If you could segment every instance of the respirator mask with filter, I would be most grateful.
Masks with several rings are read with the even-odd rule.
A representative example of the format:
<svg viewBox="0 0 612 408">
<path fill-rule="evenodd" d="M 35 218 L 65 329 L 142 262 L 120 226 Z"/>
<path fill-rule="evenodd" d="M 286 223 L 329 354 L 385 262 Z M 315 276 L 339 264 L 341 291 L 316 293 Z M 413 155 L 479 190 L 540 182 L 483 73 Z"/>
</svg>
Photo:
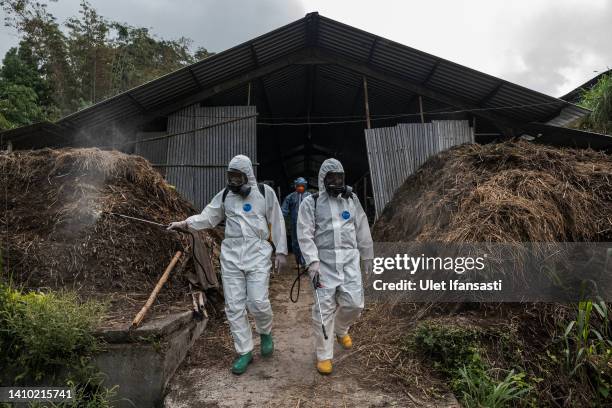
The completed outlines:
<svg viewBox="0 0 612 408">
<path fill-rule="evenodd" d="M 345 185 L 345 174 L 342 172 L 328 172 L 325 176 L 324 181 L 324 185 L 327 192 L 330 195 L 335 197 L 340 196 L 343 198 L 349 198 L 352 193 L 352 187 Z"/>
<path fill-rule="evenodd" d="M 247 175 L 240 171 L 235 169 L 229 169 L 227 172 L 227 188 L 234 193 L 245 197 L 249 195 L 251 188 L 248 184 L 248 180 Z"/>
</svg>

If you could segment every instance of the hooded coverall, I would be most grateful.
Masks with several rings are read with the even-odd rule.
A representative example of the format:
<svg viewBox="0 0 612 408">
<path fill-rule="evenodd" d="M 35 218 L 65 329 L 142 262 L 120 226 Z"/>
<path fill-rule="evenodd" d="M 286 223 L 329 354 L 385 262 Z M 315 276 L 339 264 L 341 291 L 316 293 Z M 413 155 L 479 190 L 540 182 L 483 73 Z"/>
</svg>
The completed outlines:
<svg viewBox="0 0 612 408">
<path fill-rule="evenodd" d="M 287 255 L 287 246 L 284 220 L 274 190 L 265 184 L 265 199 L 259 191 L 250 159 L 243 155 L 237 155 L 230 162 L 227 169 L 236 169 L 247 175 L 250 193 L 245 197 L 229 191 L 223 204 L 223 190 L 218 193 L 200 214 L 189 217 L 186 221 L 189 227 L 196 230 L 212 228 L 225 219 L 225 237 L 222 243 L 220 259 L 223 288 L 225 300 L 225 310 L 237 353 L 246 354 L 254 349 L 251 328 L 247 315 L 247 307 L 255 319 L 256 329 L 259 334 L 271 334 L 273 314 L 268 296 L 269 276 L 271 268 L 272 247 L 268 240 L 270 233 L 277 253 Z"/>
<path fill-rule="evenodd" d="M 344 336 L 359 316 L 364 306 L 364 298 L 360 267 L 360 257 L 365 260 L 373 259 L 373 243 L 366 215 L 354 193 L 350 198 L 334 197 L 329 195 L 324 186 L 324 178 L 328 172 L 344 172 L 341 163 L 335 159 L 328 159 L 323 162 L 318 175 L 319 195 L 316 204 L 313 196 L 306 198 L 300 207 L 298 219 L 298 241 L 307 265 L 320 261 L 319 279 L 322 287 L 317 290 L 321 307 L 321 312 L 326 330 L 329 335 L 326 341 L 323 336 L 318 306 L 315 301 L 312 310 L 312 315 L 317 359 L 321 361 L 333 358 L 334 339 L 332 333 L 338 336 Z"/>
</svg>

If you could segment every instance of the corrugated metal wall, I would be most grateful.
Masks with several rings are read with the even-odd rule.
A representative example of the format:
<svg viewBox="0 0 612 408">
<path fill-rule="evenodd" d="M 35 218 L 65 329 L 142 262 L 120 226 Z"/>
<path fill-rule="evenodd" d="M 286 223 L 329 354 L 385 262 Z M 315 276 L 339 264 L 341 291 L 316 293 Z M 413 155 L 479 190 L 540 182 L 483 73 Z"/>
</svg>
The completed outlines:
<svg viewBox="0 0 612 408">
<path fill-rule="evenodd" d="M 179 192 L 201 210 L 226 184 L 225 170 L 230 159 L 237 154 L 247 155 L 255 164 L 257 160 L 256 139 L 256 106 L 201 107 L 197 104 L 185 108 L 169 116 L 167 133 L 172 134 L 230 121 L 236 118 L 249 117 L 244 119 L 180 135 L 167 139 L 167 157 L 164 161 L 166 166 L 166 179 L 177 188 Z"/>
<path fill-rule="evenodd" d="M 145 158 L 154 165 L 161 164 L 166 164 L 168 140 L 169 139 L 166 138 L 162 139 L 137 143 L 136 142 L 134 154 L 139 155 Z M 137 132 L 137 140 L 144 140 L 164 136 L 167 132 Z"/>
<path fill-rule="evenodd" d="M 365 136 L 377 218 L 382 212 L 385 206 L 391 199 L 396 190 L 400 187 L 407 177 L 411 175 L 430 157 L 455 145 L 474 142 L 473 130 L 467 120 L 462 121 L 433 121 L 429 123 L 399 124 L 394 127 L 366 129 Z"/>
</svg>

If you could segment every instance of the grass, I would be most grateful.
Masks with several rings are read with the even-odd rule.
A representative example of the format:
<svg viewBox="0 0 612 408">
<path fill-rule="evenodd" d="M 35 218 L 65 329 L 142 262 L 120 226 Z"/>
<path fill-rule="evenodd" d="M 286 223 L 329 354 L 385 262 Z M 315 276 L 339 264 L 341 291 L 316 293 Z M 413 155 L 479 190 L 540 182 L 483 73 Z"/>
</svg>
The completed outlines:
<svg viewBox="0 0 612 408">
<path fill-rule="evenodd" d="M 612 339 L 610 335 L 608 308 L 604 301 L 583 301 L 579 303 L 575 319 L 570 321 L 565 328 L 561 338 L 563 346 L 562 352 L 565 369 L 570 377 L 594 390 L 597 402 L 602 403 L 610 397 L 612 386 Z"/>
<path fill-rule="evenodd" d="M 512 403 L 517 403 L 525 395 L 529 392 L 530 388 L 524 384 L 525 373 L 516 374 L 512 371 L 508 372 L 506 376 L 499 381 L 495 381 L 485 372 L 479 369 L 469 368 L 464 366 L 458 370 L 460 376 L 456 381 L 456 387 L 461 389 L 460 399 L 462 400 L 463 405 L 469 408 L 475 407 L 484 407 L 491 408 L 504 407 L 508 406 Z"/>
<path fill-rule="evenodd" d="M 0 283 L 0 361 L 0 367 L 4 367 L 0 375 L 0 382 L 15 386 L 26 386 L 51 384 L 71 387 L 78 401 L 77 405 L 85 407 L 110 407 L 113 390 L 103 386 L 101 374 L 91 365 L 91 357 L 103 347 L 100 341 L 94 336 L 93 331 L 104 311 L 104 306 L 96 301 L 80 302 L 74 293 L 23 293 L 4 283 Z"/>
<path fill-rule="evenodd" d="M 525 405 L 532 387 L 525 380 L 526 376 L 524 372 L 516 373 L 512 370 L 508 371 L 491 369 L 482 357 L 483 332 L 476 328 L 466 327 L 450 324 L 441 324 L 434 322 L 423 322 L 417 326 L 416 331 L 406 338 L 405 347 L 407 351 L 419 353 L 432 363 L 433 367 L 450 380 L 451 389 L 465 407 L 482 407 L 495 408 L 521 404 Z"/>
</svg>

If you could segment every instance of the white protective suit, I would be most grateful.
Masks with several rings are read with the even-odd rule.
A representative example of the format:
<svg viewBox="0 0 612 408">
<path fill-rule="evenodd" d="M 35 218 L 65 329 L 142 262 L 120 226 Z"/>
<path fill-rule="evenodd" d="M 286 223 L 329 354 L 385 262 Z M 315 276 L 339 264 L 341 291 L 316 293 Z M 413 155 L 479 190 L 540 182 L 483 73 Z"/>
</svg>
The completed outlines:
<svg viewBox="0 0 612 408">
<path fill-rule="evenodd" d="M 243 155 L 237 155 L 230 161 L 228 168 L 239 170 L 247 175 L 250 192 L 246 198 L 229 191 L 223 204 L 223 190 L 218 193 L 200 214 L 189 217 L 186 221 L 189 227 L 196 230 L 212 228 L 225 219 L 225 237 L 222 243 L 220 259 L 222 279 L 225 301 L 225 310 L 233 338 L 236 351 L 240 354 L 246 354 L 254 349 L 251 329 L 247 315 L 247 307 L 255 318 L 257 333 L 270 335 L 273 315 L 268 295 L 269 279 L 271 264 L 272 247 L 268 240 L 271 233 L 277 254 L 287 254 L 286 232 L 283 216 L 274 189 L 264 184 L 266 194 L 264 199 L 258 188 L 250 159 Z"/>
<path fill-rule="evenodd" d="M 323 337 L 318 306 L 315 300 L 312 312 L 313 325 L 316 341 L 316 353 L 319 361 L 333 358 L 334 335 L 339 336 L 346 335 L 350 326 L 359 316 L 364 306 L 364 299 L 360 267 L 360 257 L 365 260 L 373 259 L 373 243 L 366 215 L 354 193 L 351 198 L 334 197 L 325 192 L 324 179 L 328 172 L 344 172 L 341 163 L 335 159 L 327 159 L 321 166 L 318 177 L 319 190 L 315 213 L 315 199 L 311 196 L 306 198 L 301 205 L 299 210 L 297 232 L 299 244 L 307 266 L 316 261 L 320 262 L 320 281 L 322 288 L 317 289 L 321 306 L 321 311 L 328 336 L 328 341 Z"/>
</svg>

